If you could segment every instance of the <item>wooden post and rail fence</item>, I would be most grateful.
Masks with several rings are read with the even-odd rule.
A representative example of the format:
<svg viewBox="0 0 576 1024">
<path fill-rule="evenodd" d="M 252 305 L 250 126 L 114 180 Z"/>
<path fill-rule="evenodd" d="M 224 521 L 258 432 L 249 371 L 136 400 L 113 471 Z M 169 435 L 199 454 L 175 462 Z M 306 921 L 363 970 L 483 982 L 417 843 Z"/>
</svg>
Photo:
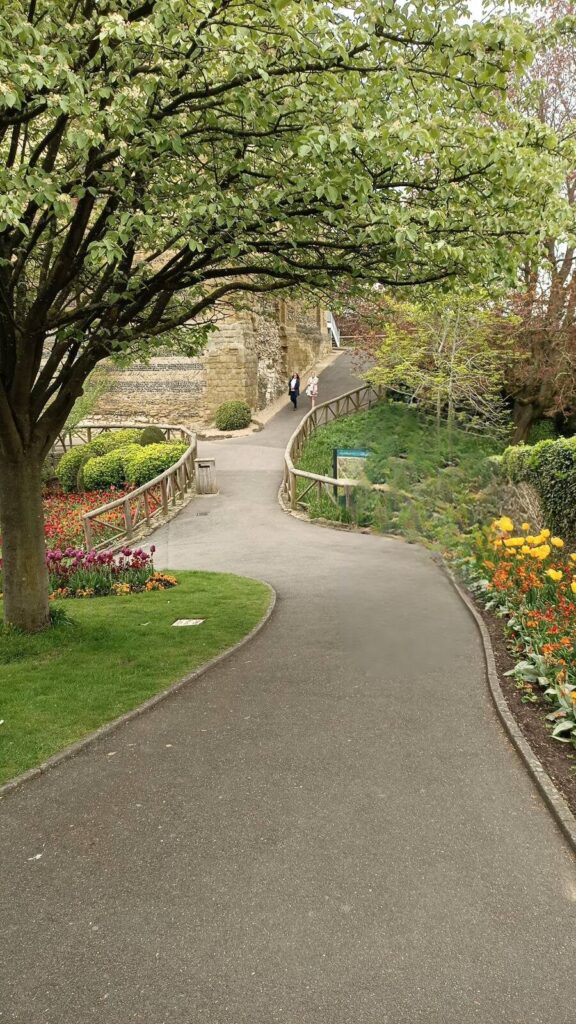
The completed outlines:
<svg viewBox="0 0 576 1024">
<path fill-rule="evenodd" d="M 361 484 L 358 480 L 338 479 L 309 472 L 296 468 L 296 464 L 308 439 L 317 428 L 330 423 L 337 419 L 372 407 L 380 402 L 387 392 L 385 388 L 368 384 L 316 406 L 304 417 L 291 437 L 285 450 L 282 492 L 291 509 L 296 510 L 299 506 L 306 507 L 304 499 L 308 494 L 316 492 L 319 498 L 324 492 L 336 505 L 337 501 L 336 495 L 343 492 L 346 508 L 350 510 L 353 490 Z M 304 489 L 299 488 L 299 481 L 304 481 Z"/>
<path fill-rule="evenodd" d="M 86 546 L 90 551 L 108 547 L 116 547 L 124 541 L 131 541 L 136 532 L 153 524 L 154 520 L 164 517 L 190 494 L 193 489 L 197 451 L 196 434 L 185 426 L 169 424 L 154 424 L 164 432 L 166 440 L 180 440 L 188 444 L 187 449 L 179 460 L 153 479 L 119 498 L 86 513 L 82 517 Z M 90 442 L 101 433 L 117 429 L 145 429 L 146 424 L 123 423 L 83 423 L 60 439 L 62 446 L 66 449 L 80 443 Z"/>
</svg>

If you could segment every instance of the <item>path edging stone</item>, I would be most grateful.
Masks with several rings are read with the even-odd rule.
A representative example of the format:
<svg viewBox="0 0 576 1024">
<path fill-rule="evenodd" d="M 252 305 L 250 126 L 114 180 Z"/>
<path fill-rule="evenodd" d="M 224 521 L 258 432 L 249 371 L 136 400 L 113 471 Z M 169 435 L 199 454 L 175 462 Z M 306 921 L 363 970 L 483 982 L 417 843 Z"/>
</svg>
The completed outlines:
<svg viewBox="0 0 576 1024">
<path fill-rule="evenodd" d="M 39 765 L 24 772 L 0 786 L 0 800 L 26 783 L 35 779 L 75 756 L 104 737 L 112 733 L 125 724 L 151 710 L 156 706 L 186 686 L 194 682 L 214 667 L 228 658 L 249 642 L 263 629 L 270 619 L 276 606 L 277 594 L 273 587 L 265 581 L 257 580 L 269 590 L 270 601 L 263 617 L 250 632 L 239 641 L 188 675 L 178 680 L 162 691 L 154 695 L 136 707 L 107 723 L 50 757 Z"/>
<path fill-rule="evenodd" d="M 479 632 L 483 648 L 488 684 L 492 699 L 501 722 L 520 757 L 540 792 L 557 823 L 574 852 L 576 853 L 576 819 L 567 802 L 538 758 L 521 730 L 506 701 L 501 686 L 491 639 L 484 620 L 466 590 L 461 586 L 444 560 L 440 558 L 434 559 L 442 569 L 473 619 Z"/>
</svg>

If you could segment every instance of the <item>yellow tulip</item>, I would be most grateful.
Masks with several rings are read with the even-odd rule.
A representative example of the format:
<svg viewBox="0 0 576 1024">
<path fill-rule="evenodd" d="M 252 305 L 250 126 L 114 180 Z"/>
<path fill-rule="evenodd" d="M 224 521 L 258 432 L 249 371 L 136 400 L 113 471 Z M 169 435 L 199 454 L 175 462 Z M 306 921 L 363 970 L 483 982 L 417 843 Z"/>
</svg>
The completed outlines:
<svg viewBox="0 0 576 1024">
<path fill-rule="evenodd" d="M 494 521 L 492 525 L 495 529 L 505 532 L 509 533 L 513 532 L 514 526 L 512 521 L 509 517 L 503 516 L 501 518 Z"/>
<path fill-rule="evenodd" d="M 574 562 L 576 562 L 576 553 L 571 553 L 569 557 Z"/>
<path fill-rule="evenodd" d="M 573 580 L 571 584 L 571 590 L 573 594 L 576 594 L 576 580 Z"/>
<path fill-rule="evenodd" d="M 518 547 L 522 547 L 524 544 L 524 538 L 520 537 L 512 537 L 504 539 L 504 545 L 511 548 Z"/>
<path fill-rule="evenodd" d="M 525 522 L 521 524 L 521 529 L 525 532 L 527 532 L 530 528 L 530 524 L 526 522 Z"/>
<path fill-rule="evenodd" d="M 545 574 L 555 582 L 559 582 L 562 578 L 563 572 L 552 569 L 548 569 Z"/>
<path fill-rule="evenodd" d="M 529 546 L 527 545 L 523 545 L 523 546 L 521 549 L 521 550 L 523 554 L 527 554 L 530 553 L 531 550 Z"/>
<path fill-rule="evenodd" d="M 542 529 L 541 534 L 544 539 L 548 539 L 550 536 L 550 530 L 548 529 Z"/>
<path fill-rule="evenodd" d="M 564 547 L 564 542 L 561 538 L 557 537 L 552 537 L 550 541 L 551 544 L 555 547 L 560 548 Z"/>
<path fill-rule="evenodd" d="M 537 559 L 542 561 L 550 554 L 551 550 L 549 545 L 545 544 L 533 549 L 531 553 L 533 557 L 537 558 Z"/>
</svg>

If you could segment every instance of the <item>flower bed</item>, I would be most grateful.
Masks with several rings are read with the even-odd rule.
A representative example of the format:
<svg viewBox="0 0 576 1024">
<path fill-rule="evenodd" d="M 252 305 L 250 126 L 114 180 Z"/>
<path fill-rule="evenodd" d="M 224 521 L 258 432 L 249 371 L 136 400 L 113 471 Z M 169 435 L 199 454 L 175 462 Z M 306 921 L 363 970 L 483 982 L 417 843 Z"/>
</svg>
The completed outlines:
<svg viewBox="0 0 576 1024">
<path fill-rule="evenodd" d="M 549 709 L 547 716 L 554 739 L 576 745 L 576 553 L 567 553 L 563 538 L 552 536 L 547 528 L 536 535 L 530 533 L 530 524 L 524 523 L 516 534 L 512 520 L 504 516 L 493 522 L 490 528 L 477 537 L 474 553 L 462 565 L 469 587 L 486 608 L 506 618 L 515 653 L 520 659 L 510 674 L 514 675 L 526 701 L 537 701 L 539 693 L 543 696 Z"/>
<path fill-rule="evenodd" d="M 176 577 L 154 571 L 153 561 L 154 545 L 148 553 L 141 549 L 124 548 L 116 555 L 109 552 L 88 552 L 70 547 L 63 551 L 59 549 L 46 551 L 46 560 L 48 568 L 51 599 L 72 597 L 81 598 L 124 594 L 155 590 L 163 590 L 176 585 Z"/>
<path fill-rule="evenodd" d="M 51 548 L 58 548 L 62 550 L 71 547 L 76 548 L 84 543 L 84 534 L 81 515 L 123 496 L 127 492 L 116 487 L 106 491 L 88 491 L 80 493 L 67 493 L 47 494 L 44 498 L 44 514 L 46 543 Z M 117 508 L 108 513 L 106 517 L 111 524 L 121 527 L 123 523 L 122 508 Z"/>
</svg>

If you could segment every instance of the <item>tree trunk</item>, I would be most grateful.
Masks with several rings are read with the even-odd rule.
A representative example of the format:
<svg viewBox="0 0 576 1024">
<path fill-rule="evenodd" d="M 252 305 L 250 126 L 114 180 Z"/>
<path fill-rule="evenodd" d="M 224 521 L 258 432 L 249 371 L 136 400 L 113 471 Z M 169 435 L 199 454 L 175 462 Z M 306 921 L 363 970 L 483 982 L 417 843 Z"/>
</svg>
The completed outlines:
<svg viewBox="0 0 576 1024">
<path fill-rule="evenodd" d="M 50 622 L 48 591 L 48 577 L 46 565 L 42 497 L 41 465 L 39 460 L 28 455 L 9 462 L 5 457 L 0 457 L 0 531 L 2 539 L 4 622 L 27 632 L 35 632 L 47 627 Z"/>
<path fill-rule="evenodd" d="M 511 443 L 516 444 L 527 441 L 531 426 L 538 416 L 538 408 L 532 403 L 521 403 L 515 400 L 513 412 L 513 420 L 515 427 Z"/>
</svg>

